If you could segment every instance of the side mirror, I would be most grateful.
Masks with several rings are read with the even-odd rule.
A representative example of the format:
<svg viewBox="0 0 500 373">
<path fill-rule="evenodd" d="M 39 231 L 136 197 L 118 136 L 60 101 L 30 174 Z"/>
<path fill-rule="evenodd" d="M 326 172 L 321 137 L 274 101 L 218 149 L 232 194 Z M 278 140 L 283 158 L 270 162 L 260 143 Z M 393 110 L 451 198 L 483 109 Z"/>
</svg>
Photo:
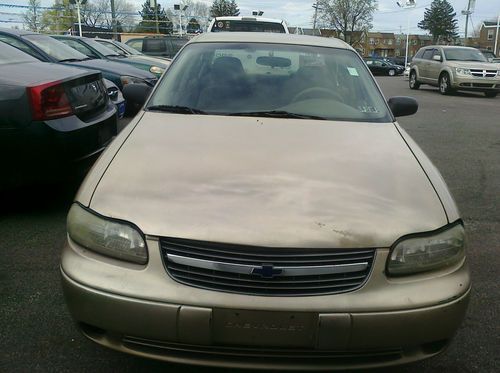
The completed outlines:
<svg viewBox="0 0 500 373">
<path fill-rule="evenodd" d="M 145 103 L 150 94 L 153 88 L 145 84 L 127 84 L 123 89 L 123 95 L 126 101 L 127 110 L 128 114 L 136 114 Z"/>
<path fill-rule="evenodd" d="M 396 96 L 398 97 L 393 97 L 388 100 L 388 104 L 394 116 L 397 117 L 412 115 L 416 113 L 418 109 L 418 102 L 414 98 L 401 96 Z"/>
<path fill-rule="evenodd" d="M 439 55 L 435 55 L 431 58 L 435 61 L 442 62 L 442 57 Z"/>
</svg>

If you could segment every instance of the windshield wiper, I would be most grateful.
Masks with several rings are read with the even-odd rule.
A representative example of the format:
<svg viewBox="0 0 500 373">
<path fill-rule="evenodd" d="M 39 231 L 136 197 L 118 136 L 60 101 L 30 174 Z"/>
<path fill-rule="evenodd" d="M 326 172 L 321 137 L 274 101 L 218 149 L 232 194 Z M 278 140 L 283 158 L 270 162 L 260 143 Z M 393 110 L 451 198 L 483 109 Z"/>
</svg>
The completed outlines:
<svg viewBox="0 0 500 373">
<path fill-rule="evenodd" d="M 206 114 L 205 112 L 197 109 L 184 106 L 161 105 L 155 105 L 147 108 L 148 110 L 157 111 L 169 112 L 173 113 L 186 114 Z"/>
<path fill-rule="evenodd" d="M 82 60 L 83 59 L 71 58 L 67 58 L 69 59 L 64 59 L 57 61 L 60 62 L 81 62 Z"/>
<path fill-rule="evenodd" d="M 273 110 L 269 111 L 264 111 L 246 112 L 242 112 L 232 113 L 228 115 L 235 116 L 244 116 L 259 117 L 282 118 L 308 119 L 322 120 L 326 120 L 326 118 L 319 116 L 305 114 L 301 114 L 295 113 L 279 110 Z"/>
</svg>

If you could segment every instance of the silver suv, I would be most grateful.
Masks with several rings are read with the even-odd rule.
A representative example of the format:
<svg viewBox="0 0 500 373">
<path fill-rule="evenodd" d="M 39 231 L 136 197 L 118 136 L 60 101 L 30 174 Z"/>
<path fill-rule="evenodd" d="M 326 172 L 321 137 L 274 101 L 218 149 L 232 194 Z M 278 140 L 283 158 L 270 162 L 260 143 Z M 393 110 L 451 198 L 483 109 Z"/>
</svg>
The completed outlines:
<svg viewBox="0 0 500 373">
<path fill-rule="evenodd" d="M 500 73 L 498 65 L 489 62 L 480 51 L 474 48 L 451 46 L 429 46 L 420 49 L 414 57 L 411 64 L 409 84 L 411 89 L 418 89 L 421 84 L 428 84 L 438 86 L 440 93 L 444 95 L 453 93 L 456 90 L 479 91 L 484 93 L 486 97 L 496 97 L 500 90 Z"/>
</svg>

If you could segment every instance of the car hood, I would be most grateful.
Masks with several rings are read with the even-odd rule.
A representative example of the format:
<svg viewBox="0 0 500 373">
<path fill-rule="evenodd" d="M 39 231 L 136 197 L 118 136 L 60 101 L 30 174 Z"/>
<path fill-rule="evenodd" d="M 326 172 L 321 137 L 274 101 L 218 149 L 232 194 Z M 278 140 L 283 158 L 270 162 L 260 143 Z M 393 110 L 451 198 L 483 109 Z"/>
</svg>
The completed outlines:
<svg viewBox="0 0 500 373">
<path fill-rule="evenodd" d="M 130 55 L 126 57 L 126 58 L 136 63 L 141 63 L 150 66 L 157 66 L 165 69 L 169 67 L 170 63 L 169 61 L 152 57 L 135 55 Z"/>
<path fill-rule="evenodd" d="M 478 69 L 493 70 L 498 69 L 498 65 L 497 67 L 494 63 L 485 62 L 473 61 L 447 61 L 447 64 L 451 67 L 473 68 Z"/>
<path fill-rule="evenodd" d="M 67 63 L 67 64 L 81 67 L 89 69 L 95 69 L 104 72 L 122 76 L 131 76 L 146 79 L 156 79 L 157 77 L 153 74 L 130 65 L 125 64 L 112 61 L 100 59 L 91 59 L 87 60 Z"/>
<path fill-rule="evenodd" d="M 146 112 L 135 129 L 122 146 L 102 177 L 90 202 L 90 208 L 103 215 L 134 222 L 145 234 L 262 246 L 285 247 L 387 247 L 404 234 L 438 229 L 447 223 L 445 212 L 430 182 L 393 123 L 379 124 L 286 119 L 185 115 Z"/>
</svg>

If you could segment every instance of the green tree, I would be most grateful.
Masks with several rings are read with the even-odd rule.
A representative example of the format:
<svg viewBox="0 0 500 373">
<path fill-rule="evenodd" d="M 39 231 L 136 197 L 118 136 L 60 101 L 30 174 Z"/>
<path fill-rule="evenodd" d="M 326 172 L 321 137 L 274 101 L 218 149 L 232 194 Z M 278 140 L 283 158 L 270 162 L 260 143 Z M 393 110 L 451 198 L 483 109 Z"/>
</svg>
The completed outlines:
<svg viewBox="0 0 500 373">
<path fill-rule="evenodd" d="M 24 24 L 26 29 L 32 31 L 36 32 L 41 31 L 45 28 L 45 26 L 42 21 L 42 12 L 40 8 L 41 6 L 41 0 L 29 0 L 29 7 L 27 11 L 23 15 Z"/>
<path fill-rule="evenodd" d="M 239 16 L 240 12 L 235 0 L 214 0 L 214 1 L 210 9 L 210 13 L 211 17 L 228 16 Z"/>
<path fill-rule="evenodd" d="M 317 0 L 318 10 L 318 15 L 320 22 L 334 29 L 338 32 L 338 37 L 342 39 L 350 45 L 355 45 L 359 43 L 363 33 L 356 31 L 366 31 L 372 28 L 373 14 L 377 8 L 378 4 L 377 0 Z"/>
<path fill-rule="evenodd" d="M 424 19 L 417 24 L 420 29 L 427 30 L 433 37 L 433 43 L 444 42 L 450 42 L 458 37 L 458 28 L 456 14 L 451 4 L 446 0 L 434 0 L 431 4 L 430 8 L 426 8 L 424 15 Z"/>
<path fill-rule="evenodd" d="M 142 10 L 139 12 L 142 18 L 141 22 L 139 24 L 136 29 L 136 32 L 145 32 L 152 33 L 156 32 L 156 21 L 155 8 L 150 6 L 149 0 L 146 0 L 144 4 L 142 4 Z M 157 3 L 156 11 L 158 16 L 158 25 L 159 33 L 164 34 L 171 34 L 173 30 L 173 25 L 166 12 L 161 6 L 161 5 Z"/>
<path fill-rule="evenodd" d="M 45 10 L 42 14 L 42 23 L 47 26 L 47 29 L 55 33 L 60 33 L 65 32 L 72 27 L 75 22 L 77 22 L 77 18 L 76 9 L 70 4 L 69 0 L 55 0 L 54 4 L 52 5 L 51 9 Z"/>
</svg>

